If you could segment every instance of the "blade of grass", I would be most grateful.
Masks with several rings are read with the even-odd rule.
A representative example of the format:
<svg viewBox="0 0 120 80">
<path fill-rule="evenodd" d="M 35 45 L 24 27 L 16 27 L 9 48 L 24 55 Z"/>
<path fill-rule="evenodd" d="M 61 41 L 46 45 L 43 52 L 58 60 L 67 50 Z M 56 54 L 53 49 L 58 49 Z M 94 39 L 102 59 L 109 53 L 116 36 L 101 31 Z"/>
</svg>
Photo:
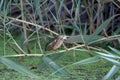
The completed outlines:
<svg viewBox="0 0 120 80">
<path fill-rule="evenodd" d="M 119 55 L 120 55 L 120 51 L 116 49 L 109 46 L 108 46 L 110 49 Z"/>
<path fill-rule="evenodd" d="M 112 58 L 116 59 L 120 59 L 120 57 L 116 55 L 111 54 L 111 53 L 108 54 L 100 52 L 95 52 L 98 54 L 102 56 Z"/>
<path fill-rule="evenodd" d="M 3 1 L 5 0 L 1 0 L 0 3 L 0 9 L 2 9 Z"/>
<path fill-rule="evenodd" d="M 71 36 L 71 37 L 67 39 L 66 43 L 74 43 L 75 42 L 80 43 L 84 43 L 85 40 L 85 43 L 89 43 L 90 39 L 92 41 L 95 41 L 99 39 L 103 38 L 103 36 L 95 36 L 92 38 L 91 39 L 91 35 L 82 35 L 83 37 L 83 39 L 82 39 L 81 35 L 76 35 L 78 36 Z M 83 40 L 84 39 L 84 42 Z"/>
<path fill-rule="evenodd" d="M 40 6 L 39 1 L 40 0 L 34 0 L 35 7 L 40 19 L 41 24 L 43 25 L 43 21 L 42 14 L 39 4 Z"/>
<path fill-rule="evenodd" d="M 76 5 L 75 16 L 75 21 L 77 21 L 79 17 L 80 7 L 81 0 L 78 0 L 78 3 L 76 0 L 77 7 Z"/>
<path fill-rule="evenodd" d="M 119 76 L 114 80 L 120 80 L 120 76 Z"/>
<path fill-rule="evenodd" d="M 119 67 L 115 65 L 113 65 L 113 66 L 110 70 L 102 79 L 103 80 L 110 80 L 113 76 L 120 68 L 120 67 Z"/>
<path fill-rule="evenodd" d="M 100 56 L 102 58 L 113 63 L 114 64 L 120 67 L 120 62 L 119 61 L 108 57 Z"/>
<path fill-rule="evenodd" d="M 98 28 L 97 26 L 97 28 L 94 32 L 89 38 L 88 40 L 87 38 L 87 44 L 91 42 L 91 40 L 92 42 L 94 38 L 99 35 L 100 32 L 106 27 L 107 27 L 110 22 L 115 16 L 113 16 L 103 22 Z"/>
<path fill-rule="evenodd" d="M 98 56 L 93 56 L 95 57 L 88 58 L 74 63 L 71 65 L 79 65 L 92 63 L 100 61 L 102 59 Z"/>
<path fill-rule="evenodd" d="M 110 22 L 114 17 L 115 16 L 111 17 L 103 22 L 95 31 L 92 35 L 93 37 L 97 35 L 106 27 L 107 27 Z"/>
<path fill-rule="evenodd" d="M 0 62 L 4 64 L 10 68 L 16 70 L 14 71 L 18 71 L 18 72 L 23 74 L 24 75 L 28 76 L 32 78 L 39 78 L 39 76 L 38 76 L 34 73 L 27 69 L 26 67 L 19 63 L 11 60 L 11 59 L 3 57 L 0 57 Z"/>
<path fill-rule="evenodd" d="M 4 19 L 3 20 L 4 32 L 4 54 L 3 55 L 7 54 L 6 53 L 6 43 L 5 45 L 6 41 L 6 34 L 5 36 L 6 32 L 6 26 L 7 28 L 6 22 L 7 16 L 11 2 L 11 0 L 7 2 L 7 1 L 4 2 L 3 9 L 3 13 Z"/>
<path fill-rule="evenodd" d="M 58 69 L 58 70 L 51 74 L 50 76 L 53 75 L 59 71 L 65 69 L 66 67 L 70 67 L 74 65 L 80 65 L 92 63 L 100 61 L 102 59 L 98 56 L 93 56 L 95 57 L 85 59 L 74 63 L 70 65 L 68 65 Z"/>
<path fill-rule="evenodd" d="M 52 59 L 54 61 L 63 55 L 63 53 L 58 53 L 49 57 L 51 58 L 49 59 Z M 47 67 L 45 63 L 43 63 L 37 66 L 39 67 L 37 68 L 41 69 Z"/>
<path fill-rule="evenodd" d="M 53 70 L 65 75 L 69 73 L 67 71 L 63 69 L 62 70 L 58 70 L 62 67 L 59 66 L 51 59 L 49 57 L 43 56 L 43 60 L 45 64 L 51 68 Z"/>
<path fill-rule="evenodd" d="M 62 10 L 63 4 L 64 4 L 64 0 L 61 0 L 60 3 L 59 10 L 58 8 L 58 12 L 59 14 Z"/>
</svg>

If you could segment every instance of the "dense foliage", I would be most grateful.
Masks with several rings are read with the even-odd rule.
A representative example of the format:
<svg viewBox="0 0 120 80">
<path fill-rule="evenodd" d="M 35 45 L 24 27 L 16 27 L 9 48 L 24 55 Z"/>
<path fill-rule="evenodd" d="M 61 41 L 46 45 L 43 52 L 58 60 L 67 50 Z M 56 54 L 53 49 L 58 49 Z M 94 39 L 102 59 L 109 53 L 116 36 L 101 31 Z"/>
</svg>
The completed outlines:
<svg viewBox="0 0 120 80">
<path fill-rule="evenodd" d="M 23 58 L 29 58 L 25 56 L 27 56 L 32 57 L 30 56 L 40 57 L 43 62 L 40 66 L 36 66 L 41 68 L 40 69 L 46 66 L 52 69 L 54 72 L 47 77 L 48 78 L 52 76 L 57 73 L 60 73 L 65 75 L 69 75 L 69 72 L 66 71 L 67 67 L 72 67 L 76 65 L 78 66 L 81 65 L 91 63 L 95 64 L 94 63 L 102 60 L 109 61 L 112 66 L 108 73 L 106 71 L 106 74 L 102 75 L 99 79 L 107 80 L 112 78 L 113 79 L 119 80 L 120 78 L 117 74 L 119 73 L 120 63 L 120 50 L 119 52 L 120 46 L 120 1 L 118 0 L 1 0 L 0 3 L 0 33 L 1 43 L 2 47 L 0 51 L 0 62 L 17 71 L 29 77 L 34 78 L 41 78 L 36 75 L 36 74 L 32 72 L 24 66 L 20 64 L 17 64 L 14 59 L 8 58 L 9 57 L 14 57 L 19 58 L 20 62 Z M 45 45 L 49 40 L 49 38 L 54 38 L 52 37 L 56 36 L 61 34 L 66 35 L 70 37 L 65 41 L 64 42 L 64 48 L 60 49 L 60 50 L 55 52 L 49 51 L 44 51 Z M 87 53 L 91 56 L 85 58 L 79 59 L 73 62 L 69 61 L 71 63 L 66 65 L 65 64 L 62 68 L 54 61 L 59 58 L 57 57 L 63 56 L 60 54 L 66 53 L 66 52 L 71 54 L 70 50 L 71 51 L 73 51 L 73 58 L 78 56 L 75 56 L 74 51 L 76 52 L 77 51 Z M 11 54 L 9 52 L 12 50 Z"/>
</svg>

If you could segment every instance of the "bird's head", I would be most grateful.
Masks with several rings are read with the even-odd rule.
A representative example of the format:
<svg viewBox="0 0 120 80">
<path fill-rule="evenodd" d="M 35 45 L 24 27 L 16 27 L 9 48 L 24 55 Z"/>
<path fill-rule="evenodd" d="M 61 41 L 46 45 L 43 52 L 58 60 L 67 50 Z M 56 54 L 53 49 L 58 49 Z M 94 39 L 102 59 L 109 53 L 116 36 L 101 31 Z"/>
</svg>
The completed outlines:
<svg viewBox="0 0 120 80">
<path fill-rule="evenodd" d="M 64 35 L 59 35 L 58 38 L 60 39 L 67 40 L 68 36 Z"/>
</svg>

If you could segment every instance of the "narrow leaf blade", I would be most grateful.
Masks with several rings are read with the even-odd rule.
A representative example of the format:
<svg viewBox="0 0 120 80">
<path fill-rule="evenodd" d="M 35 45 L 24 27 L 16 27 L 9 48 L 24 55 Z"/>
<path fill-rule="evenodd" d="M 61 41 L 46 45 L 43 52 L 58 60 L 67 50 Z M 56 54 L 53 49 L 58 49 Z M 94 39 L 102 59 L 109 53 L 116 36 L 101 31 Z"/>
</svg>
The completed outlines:
<svg viewBox="0 0 120 80">
<path fill-rule="evenodd" d="M 24 66 L 19 63 L 17 63 L 13 61 L 10 59 L 4 57 L 0 57 L 0 62 L 4 64 L 10 68 L 16 70 L 14 71 L 18 71 L 18 72 L 23 74 L 24 75 L 28 76 L 32 78 L 40 78 L 36 75 L 34 74 L 36 73 L 34 73 L 29 70 Z"/>
<path fill-rule="evenodd" d="M 64 69 L 60 70 L 58 69 L 62 68 L 53 61 L 53 60 L 48 57 L 44 56 L 43 59 L 44 63 L 55 71 L 57 71 L 62 74 L 67 74 L 69 73 L 65 70 Z"/>
</svg>

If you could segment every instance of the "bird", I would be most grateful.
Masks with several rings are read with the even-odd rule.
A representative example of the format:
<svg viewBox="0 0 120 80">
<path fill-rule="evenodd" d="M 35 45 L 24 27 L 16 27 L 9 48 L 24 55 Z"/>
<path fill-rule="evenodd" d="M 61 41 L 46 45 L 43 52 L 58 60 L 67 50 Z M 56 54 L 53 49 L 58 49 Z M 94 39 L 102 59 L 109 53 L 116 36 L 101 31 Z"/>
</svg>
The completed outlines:
<svg viewBox="0 0 120 80">
<path fill-rule="evenodd" d="M 63 43 L 65 39 L 66 41 L 68 36 L 64 35 L 58 35 L 57 37 L 53 39 L 49 42 L 47 43 L 45 47 L 45 51 L 55 50 L 58 49 Z"/>
</svg>

